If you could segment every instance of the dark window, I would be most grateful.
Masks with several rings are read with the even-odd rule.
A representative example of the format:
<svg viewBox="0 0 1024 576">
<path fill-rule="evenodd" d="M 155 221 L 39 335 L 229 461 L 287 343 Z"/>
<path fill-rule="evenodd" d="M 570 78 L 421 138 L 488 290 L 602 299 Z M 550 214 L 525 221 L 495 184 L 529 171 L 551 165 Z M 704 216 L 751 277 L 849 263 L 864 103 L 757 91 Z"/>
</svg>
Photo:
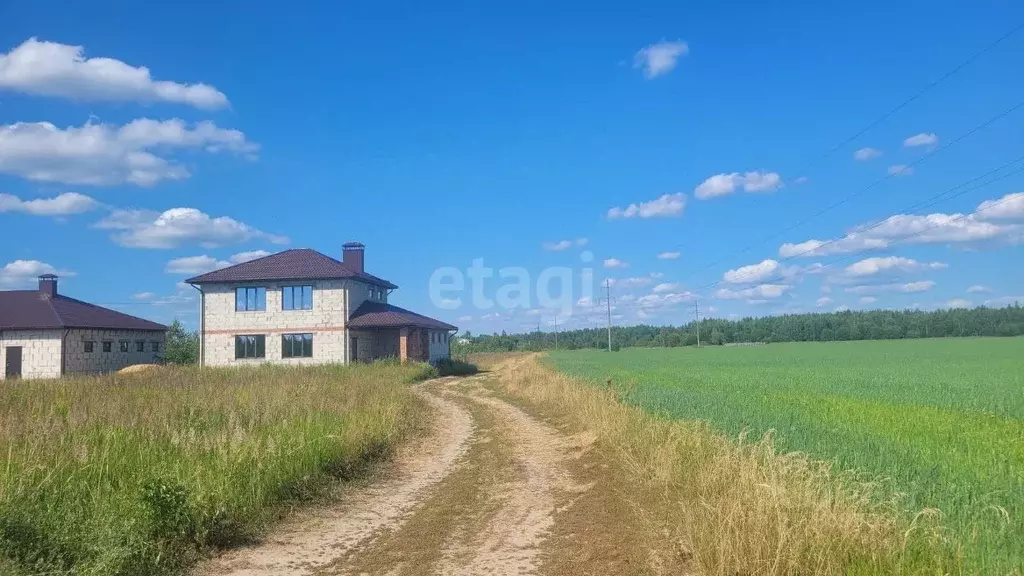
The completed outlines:
<svg viewBox="0 0 1024 576">
<path fill-rule="evenodd" d="M 136 341 L 136 351 L 139 352 L 144 352 L 145 350 L 145 341 Z"/>
<path fill-rule="evenodd" d="M 112 348 L 112 342 L 108 341 L 104 341 L 103 343 L 102 341 L 102 351 L 106 353 L 107 353 L 111 352 Z"/>
<path fill-rule="evenodd" d="M 85 341 L 84 344 L 84 352 L 87 353 L 93 353 L 94 351 L 94 344 L 96 344 L 92 341 Z"/>
<path fill-rule="evenodd" d="M 312 286 L 287 286 L 282 288 L 282 306 L 283 310 L 312 310 L 312 296 L 313 290 Z"/>
<path fill-rule="evenodd" d="M 289 358 L 312 357 L 313 353 L 312 348 L 313 334 L 286 334 L 282 336 L 282 358 Z"/>
<path fill-rule="evenodd" d="M 266 289 L 263 287 L 246 287 L 244 288 L 236 288 L 236 311 L 265 311 L 266 307 Z"/>
<path fill-rule="evenodd" d="M 255 358 L 265 358 L 265 335 L 244 335 L 235 337 L 235 345 L 236 359 Z"/>
<path fill-rule="evenodd" d="M 126 340 L 121 340 L 123 341 L 119 341 L 119 348 L 120 352 L 125 353 L 129 352 L 130 350 L 130 342 Z"/>
<path fill-rule="evenodd" d="M 152 352 L 156 353 L 160 351 L 160 342 L 158 341 L 152 341 L 151 344 Z"/>
</svg>

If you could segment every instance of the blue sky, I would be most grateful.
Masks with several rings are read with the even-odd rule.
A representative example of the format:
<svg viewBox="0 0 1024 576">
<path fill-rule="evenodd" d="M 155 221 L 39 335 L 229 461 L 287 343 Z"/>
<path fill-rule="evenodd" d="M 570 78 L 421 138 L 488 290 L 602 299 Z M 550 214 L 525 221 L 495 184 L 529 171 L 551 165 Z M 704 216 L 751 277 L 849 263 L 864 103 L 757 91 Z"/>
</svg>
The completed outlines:
<svg viewBox="0 0 1024 576">
<path fill-rule="evenodd" d="M 477 257 L 493 268 L 523 267 L 535 278 L 547 267 L 593 268 L 596 282 L 614 279 L 615 323 L 677 323 L 691 319 L 694 298 L 708 314 L 724 317 L 818 310 L 993 305 L 1024 297 L 1024 195 L 1024 160 L 931 205 L 916 209 L 925 200 L 1024 156 L 1024 108 L 1015 109 L 959 141 L 960 137 L 1021 102 L 1024 31 L 1008 38 L 855 140 L 829 154 L 833 148 L 1024 21 L 1024 6 L 1006 2 L 929 2 L 792 5 L 740 2 L 691 7 L 677 2 L 585 3 L 320 4 L 289 12 L 279 3 L 252 3 L 245 9 L 185 1 L 172 4 L 39 2 L 4 3 L 0 14 L 0 289 L 30 286 L 40 271 L 59 271 L 63 293 L 164 322 L 177 317 L 195 326 L 194 290 L 178 283 L 193 273 L 288 247 L 310 247 L 338 256 L 345 240 L 364 241 L 368 271 L 401 285 L 391 301 L 480 332 L 524 331 L 561 313 L 540 308 L 477 310 L 466 297 L 456 310 L 430 297 L 429 279 L 439 267 L 468 268 Z M 602 321 L 590 302 L 574 291 L 572 315 L 562 314 L 560 325 L 587 326 Z M 483 290 L 493 295 L 503 283 L 493 279 Z"/>
</svg>

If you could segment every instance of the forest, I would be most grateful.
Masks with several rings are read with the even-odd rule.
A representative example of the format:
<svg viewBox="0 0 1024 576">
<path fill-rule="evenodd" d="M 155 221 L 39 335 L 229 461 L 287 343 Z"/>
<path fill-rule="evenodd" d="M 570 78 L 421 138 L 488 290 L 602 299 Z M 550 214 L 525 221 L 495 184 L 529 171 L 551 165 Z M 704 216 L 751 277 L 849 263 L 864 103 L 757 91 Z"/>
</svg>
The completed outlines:
<svg viewBox="0 0 1024 576">
<path fill-rule="evenodd" d="M 1016 303 L 1003 308 L 945 309 L 931 311 L 911 310 L 880 310 L 801 314 L 744 318 L 736 320 L 709 318 L 679 326 L 656 326 L 650 325 L 612 326 L 612 350 L 627 347 L 673 347 L 698 345 L 698 335 L 701 345 L 718 345 L 783 342 L 871 340 L 983 336 L 1024 336 L 1024 307 Z M 568 331 L 480 335 L 464 332 L 455 341 L 454 354 L 521 350 L 532 351 L 556 349 L 608 348 L 608 335 L 606 326 Z"/>
</svg>

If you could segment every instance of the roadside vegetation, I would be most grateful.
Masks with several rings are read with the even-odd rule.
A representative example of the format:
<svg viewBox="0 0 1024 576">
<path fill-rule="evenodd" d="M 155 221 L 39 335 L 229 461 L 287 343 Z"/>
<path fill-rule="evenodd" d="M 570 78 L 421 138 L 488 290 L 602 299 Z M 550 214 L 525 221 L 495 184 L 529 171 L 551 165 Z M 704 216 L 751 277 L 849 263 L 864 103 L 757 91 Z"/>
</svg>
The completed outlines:
<svg viewBox="0 0 1024 576">
<path fill-rule="evenodd" d="M 339 482 L 359 477 L 417 427 L 423 410 L 407 384 L 438 374 L 429 366 L 383 363 L 371 365 L 288 368 L 267 366 L 232 370 L 162 367 L 137 373 L 47 381 L 8 381 L 0 386 L 0 572 L 6 575 L 32 574 L 101 576 L 176 573 L 209 548 L 245 541 L 261 533 L 289 504 L 326 495 Z"/>
<path fill-rule="evenodd" d="M 877 489 L 865 503 L 891 507 L 902 530 L 910 530 L 903 569 L 937 566 L 940 571 L 986 574 L 1020 574 L 1024 564 L 1024 374 L 1024 339 L 956 339 L 773 345 L 758 347 L 626 350 L 615 354 L 592 351 L 551 353 L 550 364 L 599 388 L 611 381 L 625 402 L 667 421 L 707 421 L 716 431 L 754 449 L 804 453 L 814 459 L 827 461 L 834 474 L 870 479 Z M 936 540 L 922 551 L 912 543 L 923 538 Z M 868 495 L 867 487 L 852 485 L 861 494 Z"/>
</svg>

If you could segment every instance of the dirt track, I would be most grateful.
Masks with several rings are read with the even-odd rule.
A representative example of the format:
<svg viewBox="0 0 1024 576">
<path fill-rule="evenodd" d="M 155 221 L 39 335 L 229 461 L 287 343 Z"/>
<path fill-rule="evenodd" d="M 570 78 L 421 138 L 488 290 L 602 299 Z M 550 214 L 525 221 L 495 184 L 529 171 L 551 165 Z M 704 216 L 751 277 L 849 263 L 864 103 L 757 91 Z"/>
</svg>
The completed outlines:
<svg viewBox="0 0 1024 576">
<path fill-rule="evenodd" d="M 477 575 L 643 573 L 623 548 L 631 546 L 628 507 L 621 499 L 623 489 L 607 476 L 607 465 L 595 463 L 589 435 L 569 435 L 502 398 L 497 374 L 441 379 L 421 385 L 418 390 L 435 410 L 431 434 L 405 448 L 385 480 L 351 491 L 337 505 L 294 516 L 258 545 L 230 551 L 198 568 L 197 574 L 205 576 L 287 576 L 343 574 L 421 575 Z"/>
</svg>

